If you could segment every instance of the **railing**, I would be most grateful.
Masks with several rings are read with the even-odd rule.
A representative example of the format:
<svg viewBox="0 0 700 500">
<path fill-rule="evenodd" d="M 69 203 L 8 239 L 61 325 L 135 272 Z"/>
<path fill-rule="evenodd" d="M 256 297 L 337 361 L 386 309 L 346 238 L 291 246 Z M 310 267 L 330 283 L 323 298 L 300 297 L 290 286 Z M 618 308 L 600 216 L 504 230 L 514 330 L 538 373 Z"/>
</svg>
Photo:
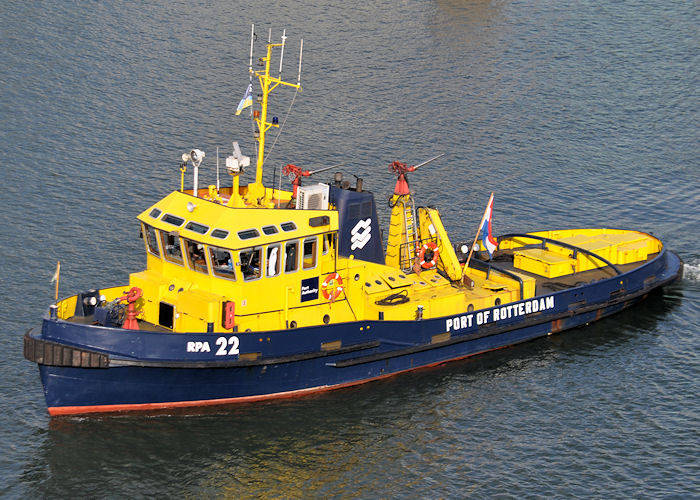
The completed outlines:
<svg viewBox="0 0 700 500">
<path fill-rule="evenodd" d="M 508 239 L 521 238 L 538 240 L 541 242 L 539 246 L 546 251 L 546 245 L 551 244 L 570 249 L 574 251 L 572 258 L 576 259 L 578 252 L 585 254 L 602 262 L 611 267 L 619 276 L 622 272 L 616 265 L 599 255 L 586 249 L 556 240 L 540 236 L 524 233 L 511 233 L 499 237 L 498 240 L 500 242 Z"/>
<path fill-rule="evenodd" d="M 494 270 L 511 278 L 519 283 L 520 291 L 520 300 L 524 300 L 524 283 L 521 277 L 515 273 L 499 267 L 490 262 L 483 261 L 476 259 L 471 259 L 469 268 L 474 268 L 486 272 L 486 279 L 489 279 L 491 270 Z"/>
<path fill-rule="evenodd" d="M 399 250 L 399 265 L 402 270 L 407 273 L 412 272 L 415 259 L 423 245 L 429 242 L 433 242 L 437 246 L 439 241 L 437 237 L 433 237 L 429 238 L 426 238 L 414 240 L 410 240 L 406 243 L 401 244 Z"/>
</svg>

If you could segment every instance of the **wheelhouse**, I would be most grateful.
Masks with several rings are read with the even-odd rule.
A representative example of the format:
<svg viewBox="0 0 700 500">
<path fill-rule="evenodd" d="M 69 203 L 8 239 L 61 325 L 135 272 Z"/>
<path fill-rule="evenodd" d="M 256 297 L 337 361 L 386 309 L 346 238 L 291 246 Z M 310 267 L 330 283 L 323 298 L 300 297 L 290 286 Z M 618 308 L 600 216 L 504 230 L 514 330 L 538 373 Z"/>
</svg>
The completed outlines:
<svg viewBox="0 0 700 500">
<path fill-rule="evenodd" d="M 285 326 L 284 311 L 318 304 L 324 300 L 320 292 L 322 274 L 336 272 L 338 255 L 338 215 L 334 210 L 263 209 L 234 208 L 201 198 L 193 198 L 188 192 L 174 192 L 139 216 L 146 254 L 146 270 L 131 276 L 140 288 L 150 292 L 144 297 L 160 297 L 159 302 L 172 306 L 173 312 L 162 315 L 163 305 L 144 301 L 144 315 L 151 317 L 148 309 L 158 310 L 159 326 L 176 331 L 193 328 L 197 320 L 199 330 L 213 323 L 223 330 L 223 322 L 211 321 L 223 314 L 226 302 L 237 303 L 237 315 L 244 323 L 246 317 L 254 319 L 255 327 L 260 329 L 261 323 L 273 328 Z M 199 296 L 201 300 L 180 300 L 185 296 Z M 302 295 L 302 289 L 313 289 L 316 293 Z M 278 217 L 278 222 L 270 223 L 271 213 Z"/>
</svg>

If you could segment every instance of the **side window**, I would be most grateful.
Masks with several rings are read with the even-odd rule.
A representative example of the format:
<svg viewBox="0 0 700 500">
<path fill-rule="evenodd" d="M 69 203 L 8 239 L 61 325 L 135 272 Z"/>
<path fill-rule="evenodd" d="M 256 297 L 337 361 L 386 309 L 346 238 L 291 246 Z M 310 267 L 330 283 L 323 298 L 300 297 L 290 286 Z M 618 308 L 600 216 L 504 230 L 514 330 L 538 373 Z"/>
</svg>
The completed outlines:
<svg viewBox="0 0 700 500">
<path fill-rule="evenodd" d="M 326 255 L 331 249 L 335 248 L 335 243 L 336 233 L 328 233 L 324 235 L 323 236 L 323 255 Z"/>
<path fill-rule="evenodd" d="M 152 226 L 144 225 L 144 230 L 147 248 L 150 253 L 160 258 L 160 252 L 158 244 L 156 230 Z"/>
<path fill-rule="evenodd" d="M 285 243 L 284 266 L 284 270 L 286 273 L 295 272 L 298 268 L 299 242 L 295 240 L 293 241 L 289 241 Z"/>
<path fill-rule="evenodd" d="M 317 237 L 312 237 L 304 239 L 303 248 L 303 260 L 302 269 L 311 269 L 316 266 L 317 252 Z"/>
<path fill-rule="evenodd" d="M 233 264 L 234 260 L 230 250 L 216 247 L 209 247 L 209 252 L 212 269 L 213 274 L 219 277 L 235 280 L 234 266 Z"/>
<path fill-rule="evenodd" d="M 272 277 L 277 276 L 280 272 L 280 245 L 278 244 L 268 245 L 267 252 L 266 264 L 267 270 L 267 276 Z"/>
<path fill-rule="evenodd" d="M 260 278 L 261 276 L 262 247 L 256 247 L 251 249 L 241 250 L 239 254 L 241 271 L 244 280 L 248 281 Z"/>
<path fill-rule="evenodd" d="M 161 230 L 160 233 L 160 237 L 164 247 L 164 256 L 168 261 L 183 265 L 183 259 L 179 236 L 176 232 L 169 233 Z"/>
<path fill-rule="evenodd" d="M 198 272 L 208 274 L 204 246 L 200 243 L 184 239 L 185 247 L 188 259 L 188 263 L 190 268 Z"/>
</svg>

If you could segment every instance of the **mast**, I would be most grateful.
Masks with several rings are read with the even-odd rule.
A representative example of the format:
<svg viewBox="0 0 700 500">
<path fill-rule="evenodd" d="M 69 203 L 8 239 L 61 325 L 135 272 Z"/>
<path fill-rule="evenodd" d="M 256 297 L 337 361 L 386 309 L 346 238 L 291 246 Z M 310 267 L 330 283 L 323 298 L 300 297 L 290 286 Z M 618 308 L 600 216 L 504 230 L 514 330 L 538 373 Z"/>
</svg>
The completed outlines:
<svg viewBox="0 0 700 500">
<path fill-rule="evenodd" d="M 261 110 L 259 116 L 254 112 L 254 118 L 259 132 L 255 182 L 248 185 L 248 199 L 254 200 L 266 197 L 265 188 L 262 181 L 265 152 L 265 143 L 266 133 L 271 127 L 280 128 L 277 120 L 273 118 L 272 122 L 268 121 L 268 114 L 267 110 L 269 101 L 269 96 L 276 87 L 282 85 L 301 90 L 300 78 L 302 47 L 303 49 L 303 40 L 300 46 L 300 52 L 299 77 L 297 83 L 284 82 L 281 78 L 281 71 L 282 55 L 286 39 L 286 31 L 282 38 L 282 43 L 273 43 L 268 39 L 266 56 L 260 60 L 264 63 L 264 70 L 257 71 L 253 72 L 251 66 L 250 70 L 252 74 L 258 77 L 260 83 L 262 95 Z M 275 77 L 270 75 L 270 71 L 272 52 L 274 48 L 281 48 L 280 67 L 280 77 Z"/>
</svg>

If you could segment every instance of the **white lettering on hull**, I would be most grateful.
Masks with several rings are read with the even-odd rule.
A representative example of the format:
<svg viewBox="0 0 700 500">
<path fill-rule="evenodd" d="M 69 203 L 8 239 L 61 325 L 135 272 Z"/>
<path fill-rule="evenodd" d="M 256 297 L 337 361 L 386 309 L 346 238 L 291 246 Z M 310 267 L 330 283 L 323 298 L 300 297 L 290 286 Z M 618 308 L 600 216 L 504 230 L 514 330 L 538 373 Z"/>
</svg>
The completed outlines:
<svg viewBox="0 0 700 500">
<path fill-rule="evenodd" d="M 530 299 L 524 302 L 497 307 L 491 310 L 480 311 L 475 314 L 468 314 L 446 319 L 446 331 L 449 332 L 469 328 L 473 326 L 474 322 L 479 326 L 489 323 L 500 321 L 553 309 L 555 308 L 555 296 L 548 296 L 539 298 Z"/>
</svg>

